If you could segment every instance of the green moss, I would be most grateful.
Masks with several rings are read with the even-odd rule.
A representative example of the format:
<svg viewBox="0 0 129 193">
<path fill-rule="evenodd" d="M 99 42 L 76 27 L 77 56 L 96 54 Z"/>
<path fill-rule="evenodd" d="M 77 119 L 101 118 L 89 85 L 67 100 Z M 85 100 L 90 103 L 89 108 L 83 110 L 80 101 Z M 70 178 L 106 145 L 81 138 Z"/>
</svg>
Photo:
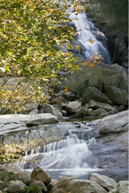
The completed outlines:
<svg viewBox="0 0 129 193">
<path fill-rule="evenodd" d="M 8 172 L 4 170 L 5 171 L 0 171 L 0 181 L 5 181 L 6 180 L 8 176 Z"/>
<path fill-rule="evenodd" d="M 41 189 L 40 188 L 35 186 L 31 187 L 27 187 L 27 186 L 18 193 L 42 193 Z"/>
</svg>

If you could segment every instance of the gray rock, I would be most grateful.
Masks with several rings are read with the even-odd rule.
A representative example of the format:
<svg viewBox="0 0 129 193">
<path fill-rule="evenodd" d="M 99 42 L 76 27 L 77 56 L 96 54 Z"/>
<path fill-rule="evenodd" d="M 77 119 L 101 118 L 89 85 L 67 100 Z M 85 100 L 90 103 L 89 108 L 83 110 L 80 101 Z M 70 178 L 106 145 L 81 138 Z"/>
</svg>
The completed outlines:
<svg viewBox="0 0 129 193">
<path fill-rule="evenodd" d="M 86 102 L 87 102 L 91 99 L 93 99 L 97 101 L 109 104 L 112 104 L 111 100 L 104 94 L 99 90 L 97 88 L 93 87 L 88 87 L 88 89 L 87 87 L 82 95 L 83 100 Z"/>
<path fill-rule="evenodd" d="M 47 190 L 44 183 L 38 180 L 31 180 L 29 187 L 30 186 L 31 187 L 35 186 L 41 189 L 41 191 L 47 192 Z"/>
<path fill-rule="evenodd" d="M 69 102 L 66 107 L 66 108 L 69 112 L 73 114 L 74 113 L 78 112 L 81 108 L 82 107 L 80 102 L 76 101 L 72 101 L 74 102 Z"/>
<path fill-rule="evenodd" d="M 61 97 L 63 96 L 60 96 L 56 97 L 52 99 L 51 98 L 50 104 L 54 105 L 52 106 L 57 106 L 58 107 L 62 105 L 62 103 L 65 103 L 66 102 L 65 98 Z"/>
<path fill-rule="evenodd" d="M 110 115 L 101 119 L 94 121 L 92 121 L 93 124 L 98 126 L 100 128 L 100 132 L 104 134 L 107 133 L 108 133 L 124 132 L 124 131 L 126 132 L 128 128 L 127 129 L 128 121 L 128 115 L 129 111 L 128 110 L 126 111 L 120 112 L 114 115 Z"/>
<path fill-rule="evenodd" d="M 10 181 L 8 186 L 7 189 L 8 193 L 17 193 L 24 188 L 25 188 L 25 184 L 23 182 L 19 181 Z"/>
<path fill-rule="evenodd" d="M 88 180 L 84 180 L 71 176 L 65 176 L 61 178 L 54 186 L 51 190 L 50 193 L 64 193 L 68 192 L 73 193 L 79 193 L 77 192 L 84 193 L 92 193 L 90 192 L 97 193 L 107 193 L 107 191 L 100 186 L 100 185 L 95 182 Z"/>
<path fill-rule="evenodd" d="M 81 109 L 79 111 L 69 117 L 74 118 L 80 118 L 78 117 L 83 116 L 84 111 L 86 111 L 86 108 L 85 107 L 81 107 Z"/>
<path fill-rule="evenodd" d="M 44 113 L 42 114 L 35 115 L 25 114 L 16 114 L 4 115 L 0 115 L 0 127 L 1 129 L 1 124 L 16 123 L 34 124 L 40 124 L 55 123 L 59 120 L 56 119 L 58 118 L 49 113 Z"/>
<path fill-rule="evenodd" d="M 18 180 L 23 182 L 24 184 L 29 185 L 31 178 L 31 172 L 26 171 L 22 171 L 16 174 L 13 174 L 10 178 L 9 180 L 14 180 L 14 181 Z"/>
<path fill-rule="evenodd" d="M 10 163 L 10 165 L 9 163 L 6 169 L 6 170 L 9 174 L 11 172 L 15 174 L 16 174 L 22 171 L 17 165 L 16 163 Z"/>
<path fill-rule="evenodd" d="M 117 107 L 117 111 L 120 112 L 125 110 L 125 106 L 123 105 L 119 105 L 121 106 Z"/>
<path fill-rule="evenodd" d="M 113 86 L 105 85 L 104 86 L 104 92 L 107 97 L 108 95 L 108 97 L 114 104 L 121 105 L 127 105 L 128 103 L 128 96 L 127 91 L 124 90 Z"/>
<path fill-rule="evenodd" d="M 53 106 L 49 104 L 45 104 L 44 108 L 43 106 L 44 112 L 45 113 L 52 113 L 50 114 L 54 115 L 60 119 L 63 118 L 62 114 L 59 110 L 58 108 L 54 107 Z"/>
<path fill-rule="evenodd" d="M 120 181 L 117 186 L 117 187 L 110 191 L 109 193 L 128 193 L 129 189 L 129 181 Z"/>
<path fill-rule="evenodd" d="M 76 98 L 75 94 L 70 91 L 66 92 L 62 92 L 64 98 L 68 101 L 74 101 Z"/>
<path fill-rule="evenodd" d="M 51 180 L 51 176 L 40 168 L 41 167 L 36 166 L 38 167 L 35 167 L 31 174 L 31 179 L 36 180 L 41 180 L 39 181 L 46 183 L 44 184 L 48 184 Z"/>
<path fill-rule="evenodd" d="M 103 116 L 108 115 L 108 114 L 106 110 L 102 108 L 99 108 L 95 110 L 92 112 L 92 115 L 97 116 Z"/>
<path fill-rule="evenodd" d="M 93 173 L 89 174 L 89 175 L 88 179 L 92 181 L 94 181 L 100 185 L 102 187 L 108 191 L 109 191 L 116 187 L 117 185 L 116 181 L 115 180 L 104 175 L 101 175 L 96 173 Z"/>
<path fill-rule="evenodd" d="M 107 111 L 116 111 L 116 109 L 112 106 L 108 104 L 100 102 L 94 100 L 90 100 L 88 104 L 88 108 L 90 108 L 94 109 L 101 108 L 105 109 Z"/>
</svg>

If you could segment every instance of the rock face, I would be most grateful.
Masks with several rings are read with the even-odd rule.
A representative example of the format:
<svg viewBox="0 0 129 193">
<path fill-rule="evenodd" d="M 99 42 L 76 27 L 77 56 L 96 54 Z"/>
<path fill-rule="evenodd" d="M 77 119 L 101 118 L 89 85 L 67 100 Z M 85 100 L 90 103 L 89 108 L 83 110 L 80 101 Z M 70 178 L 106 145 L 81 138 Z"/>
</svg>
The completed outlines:
<svg viewBox="0 0 129 193">
<path fill-rule="evenodd" d="M 34 180 L 38 180 L 46 184 L 48 184 L 51 180 L 51 176 L 40 168 L 41 167 L 36 166 L 38 167 L 35 167 L 31 174 L 31 179 Z"/>
<path fill-rule="evenodd" d="M 88 108 L 96 109 L 101 108 L 106 110 L 107 111 L 116 111 L 116 109 L 112 106 L 108 104 L 100 102 L 94 100 L 90 100 L 88 104 Z"/>
<path fill-rule="evenodd" d="M 117 187 L 110 191 L 109 193 L 128 193 L 129 187 L 129 181 L 120 181 L 117 186 Z"/>
<path fill-rule="evenodd" d="M 108 191 L 109 191 L 116 187 L 117 185 L 118 184 L 114 181 L 116 180 L 112 180 L 114 179 L 108 177 L 104 175 L 100 175 L 96 173 L 91 173 L 88 178 L 89 180 L 94 181 L 97 183 L 102 187 Z"/>
<path fill-rule="evenodd" d="M 112 66 L 102 63 L 97 64 L 94 68 L 90 69 L 89 65 L 81 65 L 86 62 L 88 61 L 84 59 L 81 59 L 76 62 L 80 65 L 81 70 L 78 70 L 69 75 L 70 74 L 66 75 L 67 79 L 64 84 L 68 87 L 69 91 L 73 92 L 76 96 L 81 97 L 82 97 L 83 102 L 87 102 L 91 99 L 93 99 L 97 101 L 102 102 L 109 104 L 127 105 L 127 97 L 128 79 L 127 72 L 117 64 L 112 65 Z"/>
<path fill-rule="evenodd" d="M 65 176 L 61 178 L 54 186 L 51 190 L 50 193 L 67 193 L 65 192 L 76 193 L 80 192 L 83 193 L 92 193 L 90 192 L 97 193 L 107 193 L 107 191 L 100 186 L 100 185 L 95 182 L 88 180 L 82 180 L 78 178 L 71 176 Z"/>
</svg>

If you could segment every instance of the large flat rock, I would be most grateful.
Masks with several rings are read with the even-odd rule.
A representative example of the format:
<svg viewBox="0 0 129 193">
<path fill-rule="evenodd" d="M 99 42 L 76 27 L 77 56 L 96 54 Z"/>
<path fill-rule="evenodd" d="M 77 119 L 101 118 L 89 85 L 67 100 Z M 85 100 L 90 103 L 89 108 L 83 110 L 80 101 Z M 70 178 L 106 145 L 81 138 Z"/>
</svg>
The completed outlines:
<svg viewBox="0 0 129 193">
<path fill-rule="evenodd" d="M 41 124 L 54 123 L 58 122 L 58 121 L 57 117 L 52 115 L 53 114 L 48 113 L 45 113 L 41 114 L 32 114 L 34 115 L 30 114 L 14 114 L 4 115 L 0 115 L 0 123 L 1 124 L 18 123 L 16 124 L 20 123 L 24 123 L 29 125 L 30 124 L 34 125 L 39 124 L 37 125 Z M 0 129 L 1 129 L 1 125 L 0 125 Z"/>
<path fill-rule="evenodd" d="M 92 120 L 93 125 L 96 125 L 99 129 L 100 127 L 100 132 L 103 133 L 109 133 L 122 132 L 126 132 L 128 129 L 128 120 L 129 110 L 125 110 L 127 111 L 120 112 L 116 114 L 107 116 L 107 117 L 102 118 L 104 119 L 100 119 L 93 121 Z"/>
</svg>

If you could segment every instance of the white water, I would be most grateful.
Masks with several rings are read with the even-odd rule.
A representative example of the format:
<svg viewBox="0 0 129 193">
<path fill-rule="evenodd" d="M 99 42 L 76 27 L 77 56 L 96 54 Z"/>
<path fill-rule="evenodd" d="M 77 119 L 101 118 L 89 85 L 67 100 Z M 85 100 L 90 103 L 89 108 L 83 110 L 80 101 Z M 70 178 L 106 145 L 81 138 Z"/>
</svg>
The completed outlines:
<svg viewBox="0 0 129 193">
<path fill-rule="evenodd" d="M 69 16 L 72 20 L 71 24 L 73 24 L 78 32 L 77 38 L 79 43 L 81 44 L 81 48 L 83 49 L 83 53 L 84 53 L 86 59 L 90 59 L 88 58 L 92 56 L 97 52 L 101 52 L 101 55 L 104 59 L 103 63 L 104 62 L 110 64 L 112 64 L 111 60 L 110 55 L 106 47 L 106 39 L 107 39 L 104 34 L 97 29 L 92 22 L 88 20 L 86 13 L 82 12 L 80 14 L 76 15 L 76 14 L 72 12 L 72 7 L 70 7 L 67 11 L 67 13 L 71 16 Z M 103 41 L 99 41 L 97 38 L 98 35 L 100 40 L 101 38 L 102 40 Z M 92 40 L 93 42 L 92 44 L 89 40 Z"/>
<path fill-rule="evenodd" d="M 24 160 L 35 160 L 35 158 L 42 155 L 43 158 L 41 160 L 39 164 L 39 167 L 48 172 L 52 172 L 51 176 L 52 175 L 56 173 L 58 177 L 63 175 L 68 174 L 79 176 L 81 175 L 82 176 L 86 174 L 91 171 L 95 171 L 97 170 L 96 165 L 96 160 L 89 148 L 90 145 L 95 145 L 96 143 L 95 138 L 92 138 L 88 140 L 87 141 L 83 140 L 83 131 L 82 134 L 82 139 L 78 139 L 77 135 L 73 133 L 75 132 L 75 130 L 71 131 L 68 131 L 68 135 L 66 139 L 46 145 L 42 147 L 39 147 L 35 150 L 31 150 L 30 156 L 26 151 L 26 155 L 23 158 L 22 162 L 19 163 L 20 167 L 24 169 L 24 164 L 28 163 L 25 161 L 24 163 Z M 30 167 L 31 171 L 34 168 Z"/>
</svg>

